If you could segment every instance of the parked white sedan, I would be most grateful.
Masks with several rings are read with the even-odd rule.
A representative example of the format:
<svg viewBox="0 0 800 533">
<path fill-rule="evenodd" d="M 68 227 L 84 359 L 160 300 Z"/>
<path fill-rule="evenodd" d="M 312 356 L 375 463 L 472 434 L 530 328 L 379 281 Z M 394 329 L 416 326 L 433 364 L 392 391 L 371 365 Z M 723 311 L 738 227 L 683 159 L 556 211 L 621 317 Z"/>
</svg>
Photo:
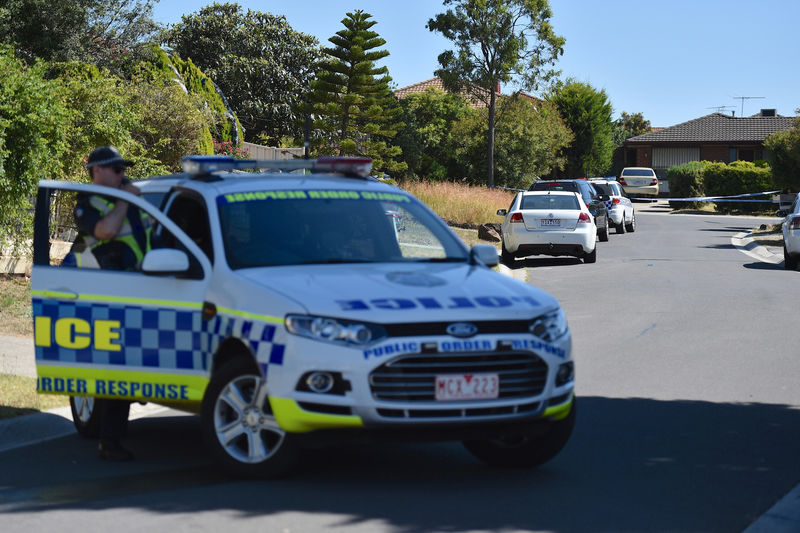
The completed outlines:
<svg viewBox="0 0 800 533">
<path fill-rule="evenodd" d="M 659 193 L 659 181 L 653 169 L 644 167 L 627 167 L 622 170 L 618 181 L 626 193 L 636 196 L 646 196 L 657 197 Z"/>
<path fill-rule="evenodd" d="M 594 218 L 585 204 L 576 193 L 563 191 L 528 191 L 517 194 L 509 209 L 499 209 L 497 214 L 505 217 L 502 226 L 502 259 L 507 264 L 512 264 L 516 257 L 524 257 L 532 255 L 571 256 L 583 259 L 584 263 L 595 263 L 596 256 L 597 229 L 594 222 Z"/>
<path fill-rule="evenodd" d="M 785 268 L 788 270 L 796 270 L 800 261 L 800 193 L 798 193 L 793 202 L 788 214 L 785 218 L 782 225 L 782 229 L 784 245 L 784 252 Z"/>
</svg>

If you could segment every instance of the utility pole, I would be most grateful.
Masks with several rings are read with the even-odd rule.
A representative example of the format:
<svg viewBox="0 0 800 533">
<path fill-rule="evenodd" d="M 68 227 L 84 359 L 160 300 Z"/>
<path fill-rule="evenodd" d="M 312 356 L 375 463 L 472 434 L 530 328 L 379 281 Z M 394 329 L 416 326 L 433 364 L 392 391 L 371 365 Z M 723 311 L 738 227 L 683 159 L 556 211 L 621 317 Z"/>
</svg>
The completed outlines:
<svg viewBox="0 0 800 533">
<path fill-rule="evenodd" d="M 766 97 L 756 96 L 735 96 L 734 99 L 740 99 L 741 101 L 741 115 L 743 118 L 743 106 L 744 100 L 755 99 L 762 99 Z"/>
</svg>

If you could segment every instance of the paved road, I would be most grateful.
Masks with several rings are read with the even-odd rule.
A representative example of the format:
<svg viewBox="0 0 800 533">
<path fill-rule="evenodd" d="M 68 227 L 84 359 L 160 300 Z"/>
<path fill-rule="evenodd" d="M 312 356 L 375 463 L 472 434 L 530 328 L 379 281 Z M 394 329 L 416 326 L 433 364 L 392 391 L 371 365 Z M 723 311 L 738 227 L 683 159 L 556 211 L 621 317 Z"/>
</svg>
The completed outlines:
<svg viewBox="0 0 800 533">
<path fill-rule="evenodd" d="M 212 530 L 235 527 L 237 531 L 386 531 L 739 532 L 774 507 L 800 481 L 800 462 L 796 461 L 800 430 L 800 390 L 795 386 L 800 370 L 792 330 L 800 288 L 798 274 L 752 258 L 735 248 L 730 237 L 753 227 L 757 220 L 666 216 L 649 206 L 640 209 L 639 230 L 601 243 L 597 264 L 587 265 L 567 259 L 530 259 L 516 270 L 561 299 L 574 332 L 579 400 L 577 430 L 561 456 L 534 472 L 492 470 L 476 462 L 457 444 L 338 447 L 312 452 L 296 476 L 276 483 L 228 481 L 211 468 L 199 442 L 197 419 L 172 412 L 132 422 L 128 441 L 139 457 L 133 464 L 105 464 L 93 457 L 91 444 L 73 435 L 0 453 L 0 530 L 7 531 L 53 529 L 77 531 L 197 529 Z"/>
</svg>

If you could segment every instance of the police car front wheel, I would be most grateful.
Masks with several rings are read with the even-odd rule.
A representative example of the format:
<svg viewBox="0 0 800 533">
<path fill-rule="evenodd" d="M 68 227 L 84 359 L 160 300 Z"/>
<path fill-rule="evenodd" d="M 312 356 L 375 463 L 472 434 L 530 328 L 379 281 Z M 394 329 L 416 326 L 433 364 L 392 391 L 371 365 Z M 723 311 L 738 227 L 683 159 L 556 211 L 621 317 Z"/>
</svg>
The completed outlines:
<svg viewBox="0 0 800 533">
<path fill-rule="evenodd" d="M 266 382 L 247 360 L 238 359 L 225 364 L 213 377 L 203 400 L 202 420 L 204 436 L 217 461 L 233 474 L 244 477 L 276 477 L 287 472 L 297 460 L 297 449 L 290 435 L 283 431 L 277 423 L 271 411 Z"/>
</svg>

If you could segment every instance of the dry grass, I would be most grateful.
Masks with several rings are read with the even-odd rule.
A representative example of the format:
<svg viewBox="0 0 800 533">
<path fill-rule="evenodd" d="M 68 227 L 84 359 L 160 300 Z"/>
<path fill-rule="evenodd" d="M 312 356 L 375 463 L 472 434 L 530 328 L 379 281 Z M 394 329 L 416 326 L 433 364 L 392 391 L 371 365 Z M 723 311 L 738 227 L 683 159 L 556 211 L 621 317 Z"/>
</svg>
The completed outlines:
<svg viewBox="0 0 800 533">
<path fill-rule="evenodd" d="M 399 186 L 415 196 L 432 209 L 443 219 L 449 223 L 478 225 L 486 223 L 499 223 L 503 218 L 496 214 L 497 209 L 508 208 L 514 196 L 514 192 L 477 186 L 468 186 L 445 182 L 405 182 Z"/>
<path fill-rule="evenodd" d="M 68 397 L 63 395 L 38 394 L 36 390 L 36 382 L 34 378 L 5 374 L 0 374 L 0 419 L 9 418 L 68 405 Z"/>
<path fill-rule="evenodd" d="M 20 275 L 0 274 L 0 335 L 6 335 L 24 337 L 31 337 L 33 332 L 30 286 L 29 279 Z"/>
</svg>

